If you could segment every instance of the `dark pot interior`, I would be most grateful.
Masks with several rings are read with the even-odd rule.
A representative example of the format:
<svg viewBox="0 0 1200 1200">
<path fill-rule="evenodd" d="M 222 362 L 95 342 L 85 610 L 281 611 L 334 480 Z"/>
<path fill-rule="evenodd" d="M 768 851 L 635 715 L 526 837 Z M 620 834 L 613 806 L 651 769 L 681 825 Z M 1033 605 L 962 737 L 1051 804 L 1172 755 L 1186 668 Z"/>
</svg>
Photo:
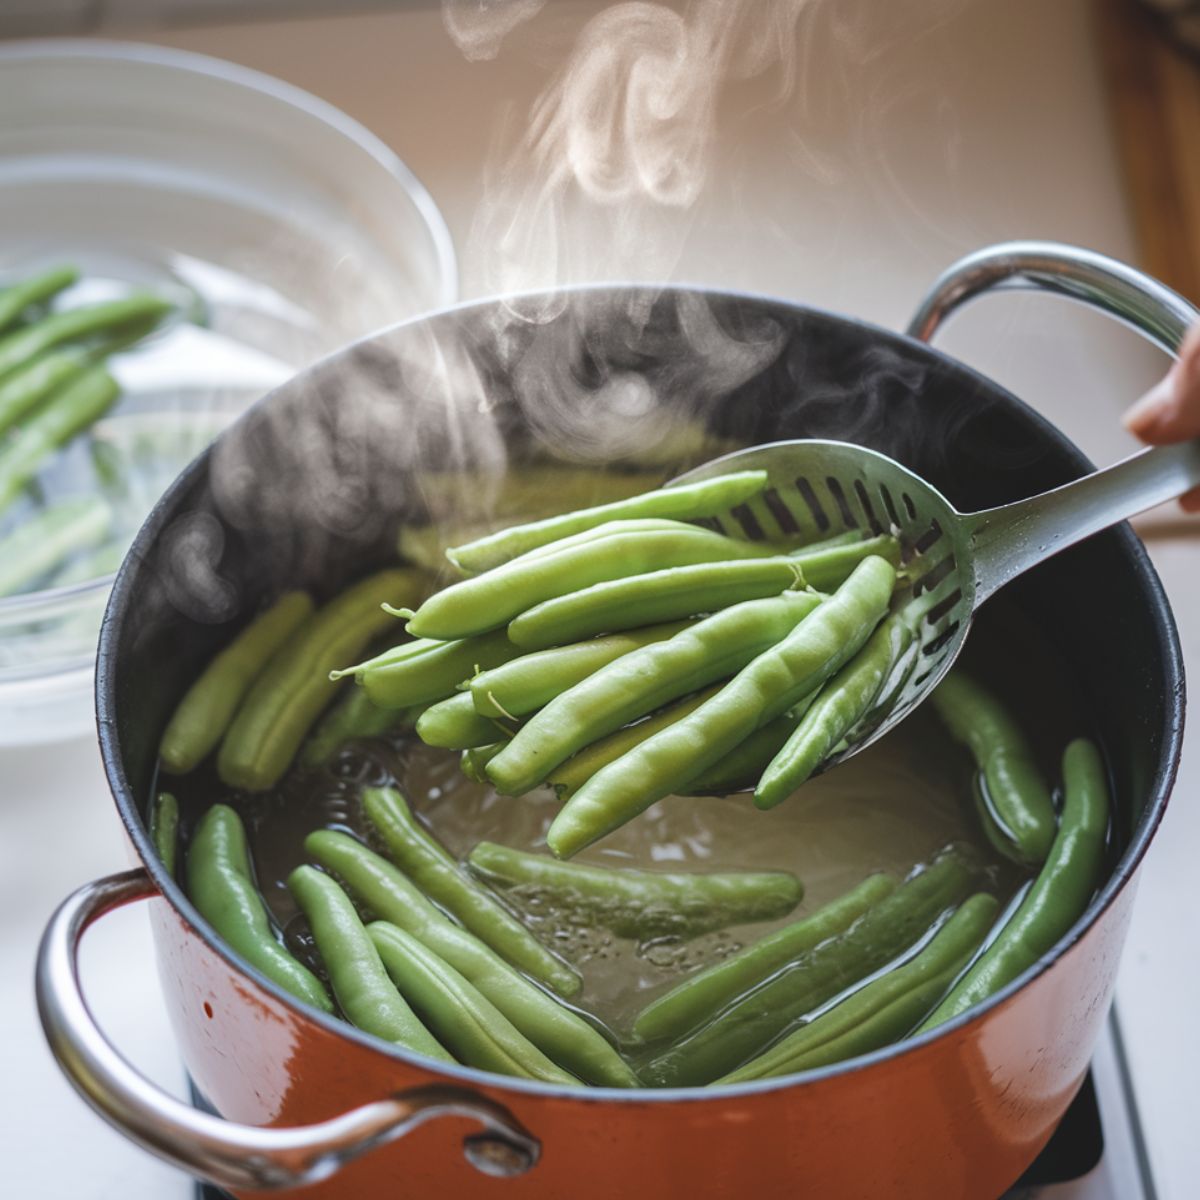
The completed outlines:
<svg viewBox="0 0 1200 1200">
<path fill-rule="evenodd" d="M 834 437 L 878 448 L 930 479 L 962 511 L 992 506 L 1064 483 L 1091 469 L 1085 457 L 1048 423 L 997 385 L 921 343 L 854 321 L 778 301 L 682 289 L 600 288 L 558 294 L 557 315 L 522 321 L 495 301 L 455 310 L 380 333 L 318 364 L 263 400 L 176 481 L 144 526 L 115 586 L 101 638 L 96 702 L 103 752 L 120 811 L 143 857 L 153 859 L 141 819 L 154 779 L 157 741 L 175 703 L 199 669 L 265 596 L 300 585 L 327 596 L 348 579 L 393 558 L 397 527 L 428 517 L 422 473 L 451 468 L 475 473 L 456 504 L 479 512 L 505 464 L 558 460 L 619 471 L 643 463 L 649 485 L 734 446 L 797 437 Z M 1183 704 L 1182 668 L 1174 624 L 1156 575 L 1133 532 L 1122 526 L 1080 544 L 1004 590 L 1003 606 L 1040 629 L 1063 656 L 1110 763 L 1118 802 L 1120 863 L 1105 891 L 1111 896 L 1136 865 L 1164 808 L 1178 756 Z M 155 865 L 156 878 L 178 902 L 183 899 Z"/>
</svg>

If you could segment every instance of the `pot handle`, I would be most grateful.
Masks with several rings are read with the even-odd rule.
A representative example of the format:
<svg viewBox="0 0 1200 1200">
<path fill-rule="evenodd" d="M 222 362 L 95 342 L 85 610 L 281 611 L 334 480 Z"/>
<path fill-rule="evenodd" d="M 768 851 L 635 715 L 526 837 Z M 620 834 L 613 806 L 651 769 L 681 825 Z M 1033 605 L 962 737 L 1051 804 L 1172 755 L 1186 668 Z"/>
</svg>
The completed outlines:
<svg viewBox="0 0 1200 1200">
<path fill-rule="evenodd" d="M 485 1174 L 502 1177 L 518 1176 L 537 1163 L 540 1144 L 505 1107 L 463 1087 L 432 1085 L 404 1091 L 313 1125 L 283 1128 L 240 1125 L 200 1111 L 168 1095 L 147 1080 L 122 1057 L 97 1026 L 83 996 L 78 972 L 78 946 L 90 923 L 125 904 L 160 895 L 146 870 L 139 868 L 86 884 L 68 897 L 53 915 L 41 939 L 36 968 L 36 990 L 40 1018 L 52 1052 L 73 1086 L 98 1113 L 130 1139 L 163 1160 L 224 1189 L 269 1190 L 300 1187 L 327 1178 L 355 1158 L 399 1138 L 426 1121 L 441 1117 L 464 1117 L 482 1124 L 484 1130 L 464 1137 L 463 1152 L 469 1162 Z"/>
<path fill-rule="evenodd" d="M 1003 289 L 1039 290 L 1065 296 L 1103 311 L 1126 324 L 1174 357 L 1189 327 L 1200 317 L 1200 312 L 1180 295 L 1151 277 L 1123 263 L 1087 249 L 1054 242 L 1015 241 L 984 248 L 955 262 L 937 279 L 920 304 L 906 331 L 911 336 L 928 343 L 951 314 L 983 293 Z"/>
</svg>

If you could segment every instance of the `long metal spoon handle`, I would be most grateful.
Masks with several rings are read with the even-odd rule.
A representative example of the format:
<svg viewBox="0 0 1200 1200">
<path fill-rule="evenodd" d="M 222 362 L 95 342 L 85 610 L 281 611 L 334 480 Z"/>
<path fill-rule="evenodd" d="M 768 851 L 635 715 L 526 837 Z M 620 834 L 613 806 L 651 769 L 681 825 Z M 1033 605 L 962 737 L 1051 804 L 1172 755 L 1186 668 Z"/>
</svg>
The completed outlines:
<svg viewBox="0 0 1200 1200">
<path fill-rule="evenodd" d="M 1058 552 L 1102 530 L 1200 486 L 1200 440 L 1181 444 L 1144 450 L 1116 464 L 1067 485 L 1032 498 L 965 517 L 972 542 L 976 573 L 976 603 L 981 602 L 1011 579 Z"/>
</svg>

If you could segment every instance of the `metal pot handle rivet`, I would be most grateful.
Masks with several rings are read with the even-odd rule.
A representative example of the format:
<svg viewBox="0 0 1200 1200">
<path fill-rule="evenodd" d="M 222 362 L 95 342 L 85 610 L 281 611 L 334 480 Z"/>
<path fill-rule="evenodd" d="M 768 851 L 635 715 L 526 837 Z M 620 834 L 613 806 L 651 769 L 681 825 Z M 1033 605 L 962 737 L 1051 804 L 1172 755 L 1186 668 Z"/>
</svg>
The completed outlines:
<svg viewBox="0 0 1200 1200">
<path fill-rule="evenodd" d="M 270 1190 L 300 1187 L 327 1178 L 354 1159 L 403 1136 L 419 1125 L 439 1117 L 467 1118 L 484 1127 L 463 1139 L 463 1155 L 476 1169 L 493 1176 L 514 1177 L 536 1165 L 541 1145 L 505 1107 L 464 1087 L 433 1085 L 407 1090 L 314 1125 L 287 1128 L 244 1126 L 195 1109 L 158 1089 L 126 1061 L 98 1028 L 82 994 L 78 968 L 78 945 L 89 924 L 122 905 L 160 895 L 148 873 L 140 868 L 89 883 L 68 897 L 52 916 L 40 943 L 36 969 L 36 990 L 40 1018 L 52 1051 L 73 1086 L 102 1117 L 141 1147 L 195 1176 L 228 1190 Z"/>
<path fill-rule="evenodd" d="M 1197 317 L 1197 309 L 1165 285 L 1127 265 L 1095 252 L 1062 243 L 1031 241 L 1015 241 L 988 247 L 959 259 L 938 278 L 921 303 L 907 330 L 909 335 L 928 343 L 952 313 L 984 293 L 1004 289 L 1036 290 L 1061 295 L 1100 310 L 1126 324 L 1174 357 L 1188 329 Z"/>
</svg>

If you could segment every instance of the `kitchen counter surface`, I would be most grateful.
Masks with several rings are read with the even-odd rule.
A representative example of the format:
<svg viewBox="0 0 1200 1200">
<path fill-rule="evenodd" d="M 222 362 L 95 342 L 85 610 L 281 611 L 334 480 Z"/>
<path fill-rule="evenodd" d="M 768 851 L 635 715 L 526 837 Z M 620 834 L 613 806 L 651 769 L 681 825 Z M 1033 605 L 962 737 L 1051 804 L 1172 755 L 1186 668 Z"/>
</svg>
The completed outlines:
<svg viewBox="0 0 1200 1200">
<path fill-rule="evenodd" d="M 721 202 L 701 207 L 681 252 L 676 278 L 771 292 L 900 327 L 933 277 L 958 255 L 990 242 L 1023 236 L 1069 240 L 1130 260 L 1135 253 L 1107 120 L 1088 4 L 1083 0 L 1009 0 L 1007 4 L 956 3 L 940 25 L 911 40 L 901 24 L 868 63 L 847 69 L 819 54 L 804 60 L 796 99 L 746 116 L 755 88 L 738 90 L 711 175 Z M 167 1200 L 188 1195 L 183 1177 L 120 1140 L 85 1109 L 54 1070 L 37 1029 L 30 984 L 35 939 L 54 903 L 75 885 L 126 864 L 122 838 L 90 740 L 51 749 L 2 752 L 0 814 L 0 999 L 20 1082 L 0 1099 L 0 1139 L 9 1173 L 6 1195 L 81 1200 Z M 337 104 L 386 139 L 417 172 L 444 210 L 460 248 L 466 245 L 493 129 L 509 102 L 520 121 L 566 33 L 597 6 L 559 0 L 492 62 L 468 64 L 451 44 L 435 10 L 170 31 L 112 31 L 234 59 L 288 79 Z M 1179 903 L 1191 894 L 1194 848 L 1200 844 L 1200 733 L 1190 734 L 1176 799 L 1147 863 L 1119 987 L 1119 1003 L 1160 1200 L 1188 1200 L 1200 1167 L 1188 1092 L 1200 1065 L 1194 1018 L 1200 982 L 1195 956 L 1180 952 Z M 1094 316 L 1043 298 L 1011 295 L 977 305 L 953 324 L 943 344 L 1041 408 L 1101 462 L 1131 449 L 1115 418 L 1162 366 L 1162 360 L 1132 335 Z M 159 1001 L 144 915 L 135 909 L 113 916 L 88 937 L 83 972 L 98 1015 L 117 1043 L 157 1079 L 178 1091 L 183 1080 Z M 1189 663 L 1200 668 L 1200 539 L 1165 513 L 1164 538 L 1151 546 L 1178 615 Z"/>
</svg>

